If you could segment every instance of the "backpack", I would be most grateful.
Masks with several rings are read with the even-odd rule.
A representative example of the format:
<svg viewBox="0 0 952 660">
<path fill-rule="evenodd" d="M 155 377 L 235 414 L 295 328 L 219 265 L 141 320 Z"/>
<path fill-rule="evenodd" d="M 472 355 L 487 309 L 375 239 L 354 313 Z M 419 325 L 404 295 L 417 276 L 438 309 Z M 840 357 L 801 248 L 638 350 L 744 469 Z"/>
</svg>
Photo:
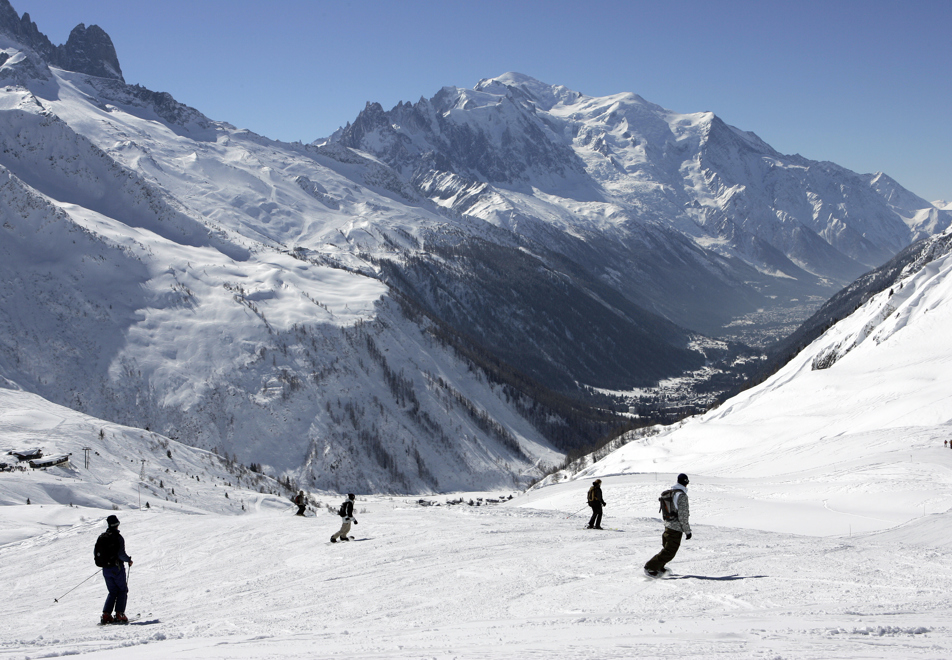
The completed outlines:
<svg viewBox="0 0 952 660">
<path fill-rule="evenodd" d="M 341 505 L 337 514 L 341 517 L 345 517 L 347 516 L 346 509 L 347 503 L 346 501 L 341 504 Z"/>
<path fill-rule="evenodd" d="M 674 494 L 679 491 L 675 489 L 664 490 L 659 498 L 660 505 L 659 510 L 662 516 L 663 521 L 670 522 L 678 520 L 678 512 L 674 500 Z"/>
<path fill-rule="evenodd" d="M 94 560 L 97 567 L 109 567 L 117 565 L 118 559 L 118 545 L 116 537 L 108 532 L 104 532 L 97 539 L 94 549 Z"/>
</svg>

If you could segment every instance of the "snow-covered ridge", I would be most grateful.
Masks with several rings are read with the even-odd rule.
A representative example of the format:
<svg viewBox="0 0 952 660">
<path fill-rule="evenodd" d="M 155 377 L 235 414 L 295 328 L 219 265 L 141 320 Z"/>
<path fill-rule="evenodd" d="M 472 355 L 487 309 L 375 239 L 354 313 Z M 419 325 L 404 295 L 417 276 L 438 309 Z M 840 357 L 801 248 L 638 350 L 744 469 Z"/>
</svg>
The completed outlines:
<svg viewBox="0 0 952 660">
<path fill-rule="evenodd" d="M 592 97 L 515 72 L 480 81 L 473 90 L 445 87 L 434 96 L 411 105 L 402 103 L 387 112 L 374 103 L 331 139 L 373 153 L 415 181 L 421 193 L 446 206 L 532 238 L 546 235 L 547 244 L 571 257 L 595 245 L 601 259 L 580 264 L 646 306 L 686 326 L 712 333 L 717 313 L 679 292 L 666 290 L 671 284 L 650 275 L 675 261 L 696 263 L 709 274 L 681 273 L 691 281 L 725 282 L 725 290 L 709 291 L 724 307 L 763 296 L 759 306 L 782 307 L 803 297 L 831 295 L 830 281 L 842 286 L 866 270 L 878 266 L 911 242 L 949 227 L 952 215 L 909 193 L 885 174 L 859 175 L 838 166 L 780 154 L 754 134 L 728 125 L 710 112 L 682 114 L 659 107 L 631 93 Z M 658 254 L 660 250 L 638 250 L 638 243 L 671 245 L 673 232 L 690 241 L 694 254 L 689 258 Z M 755 269 L 759 276 L 744 271 L 737 259 Z M 623 284 L 611 275 L 626 272 Z"/>
<path fill-rule="evenodd" d="M 218 455 L 188 446 L 151 432 L 105 422 L 48 402 L 33 394 L 0 388 L 0 463 L 7 465 L 0 476 L 0 506 L 75 507 L 83 515 L 98 520 L 103 510 L 121 512 L 137 509 L 159 512 L 210 513 L 234 515 L 261 510 L 263 506 L 285 511 L 288 505 L 288 492 L 275 481 Z M 38 448 L 44 457 L 69 457 L 65 464 L 43 469 L 32 469 L 28 460 L 19 460 L 10 452 L 22 452 Z M 13 540 L 8 529 L 1 533 L 3 545 Z"/>
</svg>

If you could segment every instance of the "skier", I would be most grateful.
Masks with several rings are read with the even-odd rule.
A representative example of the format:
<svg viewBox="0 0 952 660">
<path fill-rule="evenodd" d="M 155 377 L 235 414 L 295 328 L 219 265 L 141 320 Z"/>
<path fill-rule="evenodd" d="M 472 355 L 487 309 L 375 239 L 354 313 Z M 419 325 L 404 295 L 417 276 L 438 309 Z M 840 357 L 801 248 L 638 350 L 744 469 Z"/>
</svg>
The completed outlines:
<svg viewBox="0 0 952 660">
<path fill-rule="evenodd" d="M 106 521 L 108 526 L 107 531 L 100 535 L 95 545 L 94 556 L 97 566 L 102 567 L 102 571 L 108 592 L 101 618 L 101 624 L 118 623 L 128 623 L 128 619 L 125 614 L 128 592 L 125 569 L 122 564 L 126 561 L 131 568 L 133 563 L 132 558 L 126 554 L 124 540 L 119 531 L 119 519 L 114 515 L 109 515 Z M 115 616 L 113 617 L 113 608 L 115 608 Z"/>
<path fill-rule="evenodd" d="M 353 516 L 353 508 L 355 499 L 355 495 L 350 493 L 341 505 L 339 510 L 339 514 L 343 519 L 341 528 L 338 532 L 331 536 L 330 541 L 335 544 L 339 540 L 344 541 L 348 541 L 352 539 L 347 535 L 351 528 L 351 523 L 357 524 L 356 520 Z"/>
<path fill-rule="evenodd" d="M 647 562 L 644 567 L 645 574 L 651 577 L 657 577 L 665 573 L 665 565 L 674 558 L 681 544 L 682 536 L 689 540 L 692 536 L 689 520 L 689 503 L 686 489 L 689 483 L 688 475 L 681 473 L 677 479 L 677 483 L 671 488 L 674 492 L 672 499 L 678 516 L 673 520 L 666 521 L 662 539 L 663 547 L 661 551 Z"/>
<path fill-rule="evenodd" d="M 298 494 L 293 498 L 293 502 L 297 505 L 298 509 L 297 513 L 294 515 L 304 516 L 307 503 L 307 498 L 305 495 L 303 490 L 300 490 Z"/>
<path fill-rule="evenodd" d="M 588 492 L 587 501 L 588 505 L 594 510 L 587 527 L 589 529 L 601 529 L 602 509 L 606 504 L 603 499 L 600 485 L 602 480 L 596 479 Z"/>
</svg>

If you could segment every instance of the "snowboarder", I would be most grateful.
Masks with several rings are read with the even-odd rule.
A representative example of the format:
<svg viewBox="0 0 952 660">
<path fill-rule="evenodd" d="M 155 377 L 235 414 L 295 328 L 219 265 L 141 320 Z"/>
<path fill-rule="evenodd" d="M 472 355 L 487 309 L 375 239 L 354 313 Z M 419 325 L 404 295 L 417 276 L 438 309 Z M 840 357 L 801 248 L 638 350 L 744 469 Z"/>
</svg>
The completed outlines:
<svg viewBox="0 0 952 660">
<path fill-rule="evenodd" d="M 127 562 L 131 568 L 133 563 L 132 558 L 126 553 L 124 540 L 119 531 L 119 519 L 114 515 L 109 515 L 106 521 L 108 526 L 107 531 L 100 535 L 95 545 L 94 554 L 96 565 L 102 567 L 102 571 L 108 591 L 101 618 L 101 624 L 118 623 L 129 623 L 125 611 L 128 593 L 126 574 L 122 562 Z M 112 613 L 115 608 L 115 617 Z"/>
<path fill-rule="evenodd" d="M 587 527 L 589 529 L 601 529 L 602 509 L 606 504 L 603 499 L 600 485 L 602 480 L 596 479 L 588 492 L 587 501 L 588 505 L 592 508 L 593 512 Z"/>
<path fill-rule="evenodd" d="M 689 503 L 686 489 L 689 483 L 688 475 L 681 473 L 677 479 L 677 483 L 672 488 L 673 493 L 672 500 L 677 514 L 673 520 L 665 521 L 665 529 L 662 536 L 663 549 L 647 562 L 644 567 L 645 574 L 651 577 L 657 577 L 665 573 L 665 565 L 674 558 L 681 544 L 682 536 L 689 540 L 692 536 L 689 520 Z"/>
<path fill-rule="evenodd" d="M 351 528 L 351 524 L 357 524 L 357 520 L 353 516 L 353 508 L 355 499 L 355 495 L 350 493 L 341 505 L 339 509 L 339 514 L 343 519 L 341 528 L 338 532 L 331 536 L 330 541 L 335 544 L 338 540 L 345 541 L 349 541 L 353 537 L 348 537 L 348 533 Z"/>
<path fill-rule="evenodd" d="M 293 502 L 297 505 L 298 509 L 297 513 L 294 515 L 304 516 L 307 503 L 307 498 L 303 490 L 300 490 L 298 494 L 293 498 Z"/>
</svg>

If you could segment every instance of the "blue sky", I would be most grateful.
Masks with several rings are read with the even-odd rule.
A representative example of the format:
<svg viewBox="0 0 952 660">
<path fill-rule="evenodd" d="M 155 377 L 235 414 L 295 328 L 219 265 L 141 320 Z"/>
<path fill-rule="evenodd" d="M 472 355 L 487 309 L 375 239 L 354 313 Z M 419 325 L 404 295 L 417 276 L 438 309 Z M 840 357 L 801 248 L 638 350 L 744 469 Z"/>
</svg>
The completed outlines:
<svg viewBox="0 0 952 660">
<path fill-rule="evenodd" d="M 435 94 L 443 86 L 472 87 L 481 79 L 513 70 L 593 96 L 630 91 L 677 112 L 713 111 L 729 124 L 754 132 L 779 151 L 837 163 L 861 173 L 883 171 L 926 200 L 952 199 L 952 0 L 744 2 L 708 0 L 469 1 L 277 0 L 10 0 L 18 13 L 27 12 L 54 44 L 64 43 L 75 24 L 99 25 L 113 38 L 126 81 L 168 93 L 208 115 L 276 139 L 307 142 L 327 135 L 356 116 L 369 100 L 387 107 Z"/>
</svg>

